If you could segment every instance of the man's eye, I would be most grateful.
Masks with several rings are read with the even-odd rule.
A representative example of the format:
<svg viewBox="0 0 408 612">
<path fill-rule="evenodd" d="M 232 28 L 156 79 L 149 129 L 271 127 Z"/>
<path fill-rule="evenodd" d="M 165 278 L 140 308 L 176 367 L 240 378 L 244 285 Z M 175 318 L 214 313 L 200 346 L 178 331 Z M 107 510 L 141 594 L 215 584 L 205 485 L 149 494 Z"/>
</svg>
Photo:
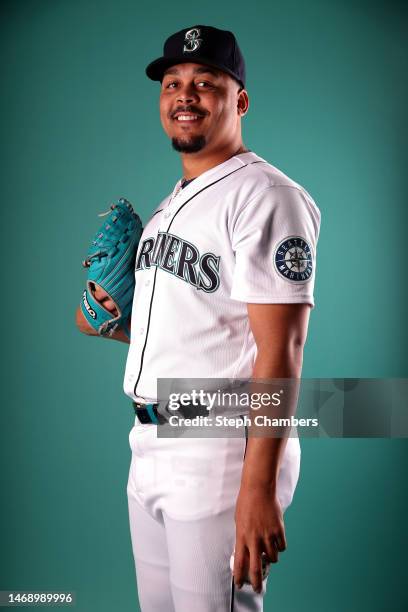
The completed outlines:
<svg viewBox="0 0 408 612">
<path fill-rule="evenodd" d="M 210 86 L 210 84 L 208 82 L 204 81 L 199 81 L 197 84 L 197 86 L 203 87 Z"/>
<path fill-rule="evenodd" d="M 176 86 L 176 82 L 170 82 L 166 84 L 165 87 L 166 88 L 173 88 L 173 86 Z"/>
</svg>

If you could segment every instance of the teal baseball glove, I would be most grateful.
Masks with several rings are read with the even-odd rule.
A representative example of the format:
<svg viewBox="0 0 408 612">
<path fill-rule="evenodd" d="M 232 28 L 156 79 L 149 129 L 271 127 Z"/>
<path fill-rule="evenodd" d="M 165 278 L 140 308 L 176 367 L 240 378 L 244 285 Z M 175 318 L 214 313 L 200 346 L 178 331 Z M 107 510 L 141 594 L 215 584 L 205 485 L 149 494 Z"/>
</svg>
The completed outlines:
<svg viewBox="0 0 408 612">
<path fill-rule="evenodd" d="M 125 198 L 120 198 L 117 204 L 112 204 L 109 211 L 104 215 L 109 215 L 95 236 L 90 246 L 83 264 L 88 271 L 87 284 L 82 296 L 81 305 L 82 312 L 89 324 L 102 336 L 111 336 L 119 326 L 130 337 L 128 322 L 129 315 L 131 311 L 135 284 L 135 261 L 137 248 L 142 232 L 142 223 L 132 206 Z M 103 289 L 114 304 L 115 308 L 113 312 L 105 308 L 102 303 L 95 299 L 94 293 L 97 286 Z"/>
</svg>

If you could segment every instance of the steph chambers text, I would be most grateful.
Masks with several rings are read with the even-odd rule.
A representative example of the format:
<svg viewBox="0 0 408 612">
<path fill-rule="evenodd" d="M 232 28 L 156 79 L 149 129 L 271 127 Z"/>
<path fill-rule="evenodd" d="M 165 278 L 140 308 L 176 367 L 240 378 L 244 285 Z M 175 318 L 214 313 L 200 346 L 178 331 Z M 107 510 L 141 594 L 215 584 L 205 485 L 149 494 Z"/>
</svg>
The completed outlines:
<svg viewBox="0 0 408 612">
<path fill-rule="evenodd" d="M 198 416 L 191 418 L 187 418 L 177 415 L 171 415 L 168 420 L 169 424 L 173 427 L 226 427 L 237 428 L 250 427 L 254 425 L 257 427 L 317 427 L 319 423 L 317 418 L 297 418 L 293 416 L 286 418 L 274 418 L 263 415 L 259 415 L 253 416 L 245 415 L 237 417 L 231 417 L 219 415 L 214 417 L 204 416 Z"/>
</svg>

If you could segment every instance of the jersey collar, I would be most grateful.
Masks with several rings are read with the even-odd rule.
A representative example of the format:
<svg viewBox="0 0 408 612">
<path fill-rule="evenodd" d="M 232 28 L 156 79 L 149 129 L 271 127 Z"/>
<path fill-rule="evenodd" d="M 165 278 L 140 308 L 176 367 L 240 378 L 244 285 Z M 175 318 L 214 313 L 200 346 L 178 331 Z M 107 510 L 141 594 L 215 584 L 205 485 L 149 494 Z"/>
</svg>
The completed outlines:
<svg viewBox="0 0 408 612">
<path fill-rule="evenodd" d="M 208 170 L 197 177 L 183 189 L 181 189 L 182 178 L 178 180 L 175 186 L 172 194 L 168 200 L 166 206 L 176 210 L 186 202 L 192 198 L 205 188 L 218 181 L 240 168 L 256 162 L 265 162 L 265 160 L 251 151 L 250 151 L 233 156 L 222 163 Z"/>
</svg>

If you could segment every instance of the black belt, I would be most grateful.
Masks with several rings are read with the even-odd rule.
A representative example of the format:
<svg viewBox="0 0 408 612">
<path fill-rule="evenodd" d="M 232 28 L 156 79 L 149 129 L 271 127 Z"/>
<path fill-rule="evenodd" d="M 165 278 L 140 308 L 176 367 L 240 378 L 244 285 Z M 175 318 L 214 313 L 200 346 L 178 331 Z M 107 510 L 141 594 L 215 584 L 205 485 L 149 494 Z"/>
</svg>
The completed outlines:
<svg viewBox="0 0 408 612">
<path fill-rule="evenodd" d="M 144 404 L 136 402 L 133 402 L 134 411 L 139 421 L 143 424 L 158 424 L 161 420 L 158 414 L 158 408 L 160 404 L 157 403 L 153 404 Z"/>
<path fill-rule="evenodd" d="M 159 403 L 147 404 L 133 401 L 133 407 L 136 415 L 139 421 L 143 424 L 161 424 L 167 421 L 164 415 L 158 413 Z M 196 416 L 204 416 L 208 415 L 207 407 L 202 405 L 191 404 L 186 406 L 185 405 L 181 406 L 177 411 L 169 412 L 169 415 L 179 415 L 185 418 L 192 418 Z"/>
</svg>

